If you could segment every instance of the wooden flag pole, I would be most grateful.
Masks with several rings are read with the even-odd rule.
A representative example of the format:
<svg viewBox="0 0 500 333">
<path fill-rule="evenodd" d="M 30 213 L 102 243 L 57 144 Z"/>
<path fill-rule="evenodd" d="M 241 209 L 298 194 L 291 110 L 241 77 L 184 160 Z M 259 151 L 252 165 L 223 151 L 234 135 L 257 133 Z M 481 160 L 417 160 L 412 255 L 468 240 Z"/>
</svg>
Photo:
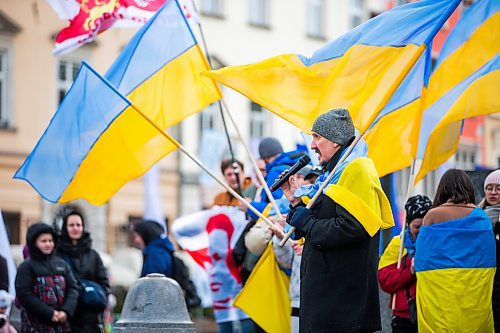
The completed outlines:
<svg viewBox="0 0 500 333">
<path fill-rule="evenodd" d="M 129 105 L 137 112 L 147 121 L 154 127 L 166 138 L 175 145 L 186 155 L 191 159 L 201 168 L 222 186 L 232 195 L 263 220 L 271 227 L 275 230 L 279 231 L 281 229 L 271 221 L 249 203 L 239 194 L 230 187 L 223 181 L 221 180 L 207 168 L 196 157 L 186 150 L 183 146 L 167 133 L 159 127 L 148 117 L 133 104 Z"/>
<path fill-rule="evenodd" d="M 415 171 L 416 161 L 417 160 L 413 159 L 411 167 L 411 169 L 408 186 L 405 202 L 406 203 L 407 201 L 413 193 L 415 176 L 416 176 Z M 403 224 L 402 229 L 400 236 L 400 244 L 398 252 L 397 269 L 399 270 L 401 266 L 402 260 L 402 255 L 404 247 L 404 243 L 406 228 L 406 220 Z M 395 309 L 396 299 L 396 294 L 395 292 L 392 296 L 392 300 L 391 309 L 393 310 Z"/>
</svg>

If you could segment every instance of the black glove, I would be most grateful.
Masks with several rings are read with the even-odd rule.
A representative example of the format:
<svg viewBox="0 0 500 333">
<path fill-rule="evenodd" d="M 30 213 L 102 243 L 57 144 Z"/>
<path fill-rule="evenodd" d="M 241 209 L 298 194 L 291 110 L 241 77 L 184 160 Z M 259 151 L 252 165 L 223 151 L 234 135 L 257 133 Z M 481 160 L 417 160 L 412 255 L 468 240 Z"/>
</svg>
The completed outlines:
<svg viewBox="0 0 500 333">
<path fill-rule="evenodd" d="M 291 219 L 290 224 L 300 231 L 305 232 L 307 228 L 307 225 L 310 220 L 312 216 L 312 214 L 311 210 L 306 208 L 307 207 L 300 206 L 295 208 L 293 215 Z"/>
</svg>

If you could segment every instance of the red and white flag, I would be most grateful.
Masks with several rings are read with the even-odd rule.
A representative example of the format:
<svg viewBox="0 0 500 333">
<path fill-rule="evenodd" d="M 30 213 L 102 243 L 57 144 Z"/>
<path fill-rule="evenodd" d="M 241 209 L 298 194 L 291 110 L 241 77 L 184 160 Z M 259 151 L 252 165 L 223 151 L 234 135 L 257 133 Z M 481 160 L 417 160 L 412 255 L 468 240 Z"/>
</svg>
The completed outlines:
<svg viewBox="0 0 500 333">
<path fill-rule="evenodd" d="M 93 41 L 98 34 L 110 28 L 121 27 L 137 27 L 143 25 L 167 0 L 47 0 L 50 5 L 60 18 L 69 21 L 69 26 L 61 30 L 56 38 L 56 42 L 53 52 L 57 56 L 71 51 L 85 44 Z M 195 11 L 191 0 L 176 0 L 183 10 L 186 17 L 192 25 L 199 23 L 199 17 Z"/>
<path fill-rule="evenodd" d="M 213 208 L 180 217 L 172 222 L 171 231 L 178 244 L 202 267 L 206 270 L 212 265 L 212 261 L 209 255 L 209 232 L 213 227 L 208 224 L 211 218 L 222 214 L 228 217 L 232 227 L 232 231 L 228 232 L 230 241 L 229 248 L 233 249 L 236 242 L 243 231 L 247 222 L 245 218 L 245 214 L 237 207 L 221 206 L 214 206 Z M 210 230 L 206 230 L 208 225 Z"/>
<path fill-rule="evenodd" d="M 207 273 L 212 295 L 214 315 L 217 322 L 233 321 L 248 318 L 246 314 L 239 309 L 233 306 L 233 300 L 241 290 L 242 284 L 241 271 L 233 257 L 234 246 L 244 230 L 247 222 L 244 214 L 238 207 L 216 206 L 211 209 L 182 217 L 174 221 L 172 229 L 175 238 L 181 247 L 191 255 L 193 259 L 203 267 Z"/>
</svg>

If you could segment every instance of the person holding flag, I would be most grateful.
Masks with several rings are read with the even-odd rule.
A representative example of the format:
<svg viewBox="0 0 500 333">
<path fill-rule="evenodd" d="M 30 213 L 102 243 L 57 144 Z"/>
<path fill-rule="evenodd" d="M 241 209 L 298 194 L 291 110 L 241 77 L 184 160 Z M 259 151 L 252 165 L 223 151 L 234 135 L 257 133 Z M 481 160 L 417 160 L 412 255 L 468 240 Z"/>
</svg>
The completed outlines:
<svg viewBox="0 0 500 333">
<path fill-rule="evenodd" d="M 292 205 L 286 221 L 296 228 L 295 239 L 305 237 L 301 266 L 300 310 L 299 317 L 300 332 L 374 332 L 381 329 L 377 272 L 380 227 L 392 221 L 390 205 L 381 187 L 375 168 L 371 159 L 361 156 L 340 165 L 336 168 L 332 182 L 308 210 L 297 192 L 298 186 L 296 177 L 292 175 L 282 187 L 283 192 Z M 311 149 L 317 152 L 320 163 L 327 172 L 332 172 L 354 139 L 355 131 L 348 109 L 334 109 L 317 117 L 313 124 Z"/>
<path fill-rule="evenodd" d="M 413 260 L 415 253 L 415 244 L 423 219 L 426 214 L 432 207 L 432 202 L 426 195 L 416 195 L 409 198 L 405 205 L 406 221 L 407 227 L 404 233 L 404 254 L 401 267 L 398 267 L 398 256 L 401 243 L 401 235 L 394 236 L 382 255 L 379 264 L 379 280 L 381 288 L 386 292 L 392 295 L 390 305 L 394 304 L 391 325 L 393 333 L 402 332 L 418 332 L 416 306 L 416 277 L 413 265 Z"/>
</svg>

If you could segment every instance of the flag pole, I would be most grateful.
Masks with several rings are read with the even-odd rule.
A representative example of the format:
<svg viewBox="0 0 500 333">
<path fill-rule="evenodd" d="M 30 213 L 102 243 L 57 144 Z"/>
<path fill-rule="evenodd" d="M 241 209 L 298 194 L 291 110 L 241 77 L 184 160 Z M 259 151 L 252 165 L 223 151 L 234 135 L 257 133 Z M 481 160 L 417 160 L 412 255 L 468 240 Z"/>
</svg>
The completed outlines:
<svg viewBox="0 0 500 333">
<path fill-rule="evenodd" d="M 222 98 L 218 100 L 219 107 L 224 127 L 229 145 L 234 165 L 234 155 L 232 151 L 231 144 L 226 124 L 225 118 L 223 112 L 223 108 L 231 120 L 231 121 L 236 131 L 240 141 L 247 152 L 248 155 L 256 172 L 257 177 L 260 182 L 265 190 L 266 194 L 274 208 L 278 218 L 282 219 L 282 214 L 270 190 L 268 185 L 263 176 L 253 156 L 244 140 L 238 127 L 227 106 L 222 96 Z M 199 29 L 202 43 L 209 66 L 212 71 L 213 67 L 211 56 L 209 52 L 204 33 L 203 28 L 200 21 L 198 21 L 197 25 Z M 192 1 L 193 8 L 197 12 L 196 4 Z"/>
<path fill-rule="evenodd" d="M 131 103 L 130 106 L 149 123 L 155 128 L 166 138 L 171 142 L 186 155 L 190 158 L 201 168 L 206 172 L 232 195 L 263 220 L 271 227 L 275 230 L 279 232 L 281 230 L 277 226 L 249 203 L 239 194 L 230 187 L 223 181 L 221 180 L 214 174 L 200 161 L 193 155 L 189 152 L 177 141 L 166 132 L 159 127 L 148 117 L 135 105 Z"/>
<path fill-rule="evenodd" d="M 408 200 L 413 193 L 415 176 L 416 159 L 413 159 L 412 162 L 407 191 L 405 202 Z M 397 269 L 399 270 L 401 266 L 402 260 L 402 255 L 404 246 L 404 242 L 406 229 L 406 220 L 403 224 L 400 236 L 400 244 L 398 252 Z M 396 299 L 396 294 L 395 292 L 392 296 L 392 300 L 391 309 L 393 310 L 395 309 Z"/>
<path fill-rule="evenodd" d="M 236 125 L 235 121 L 226 104 L 224 100 L 222 102 L 223 108 L 228 115 L 237 133 L 239 138 L 243 145 L 247 153 L 250 158 L 255 170 L 256 170 L 256 174 L 266 193 L 271 203 L 275 209 L 277 217 L 282 219 L 282 214 L 270 190 L 268 185 L 263 176 L 254 158 L 247 145 L 243 140 L 241 133 L 238 126 Z"/>
</svg>

